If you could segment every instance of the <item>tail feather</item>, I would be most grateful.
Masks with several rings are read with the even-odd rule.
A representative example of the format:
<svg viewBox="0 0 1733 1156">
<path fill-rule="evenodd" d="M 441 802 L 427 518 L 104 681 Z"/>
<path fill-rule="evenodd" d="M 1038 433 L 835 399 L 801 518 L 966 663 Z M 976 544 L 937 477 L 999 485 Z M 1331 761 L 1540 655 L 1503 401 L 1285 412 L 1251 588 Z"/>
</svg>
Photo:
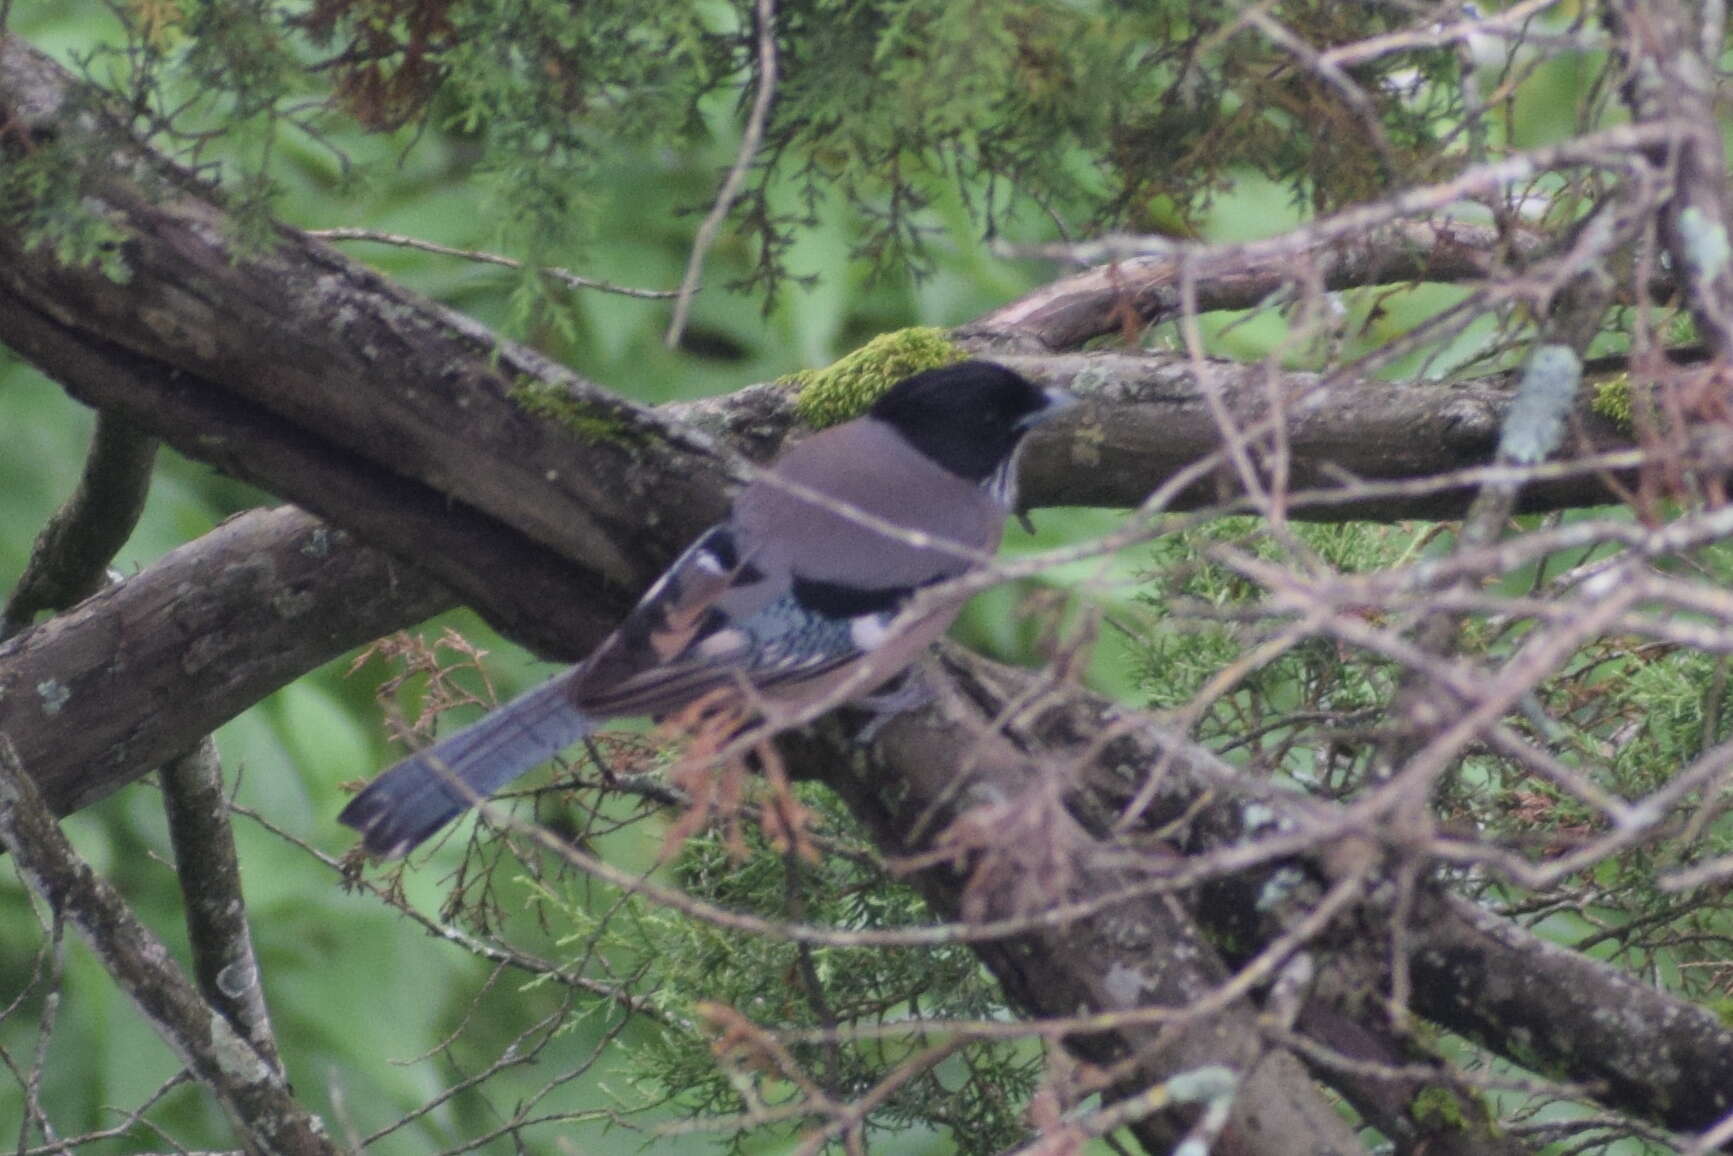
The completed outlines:
<svg viewBox="0 0 1733 1156">
<path fill-rule="evenodd" d="M 591 728 L 590 718 L 570 704 L 567 678 L 560 677 L 526 693 L 424 751 L 403 760 L 374 779 L 340 814 L 339 821 L 361 832 L 364 846 L 371 854 L 386 859 L 401 857 L 471 806 L 583 737 Z"/>
</svg>

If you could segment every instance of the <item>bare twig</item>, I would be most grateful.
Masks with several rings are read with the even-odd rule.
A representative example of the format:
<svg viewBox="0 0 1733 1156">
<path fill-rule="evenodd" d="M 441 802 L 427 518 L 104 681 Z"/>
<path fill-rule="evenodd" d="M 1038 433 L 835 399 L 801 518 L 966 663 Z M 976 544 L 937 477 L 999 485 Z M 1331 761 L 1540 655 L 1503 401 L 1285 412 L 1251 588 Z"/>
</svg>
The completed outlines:
<svg viewBox="0 0 1733 1156">
<path fill-rule="evenodd" d="M 1142 256 L 1191 256 L 1193 260 L 1257 266 L 1298 257 L 1311 249 L 1369 231 L 1401 218 L 1426 216 L 1444 211 L 1457 203 L 1491 194 L 1545 172 L 1565 168 L 1629 169 L 1647 149 L 1664 148 L 1691 127 L 1673 121 L 1659 120 L 1636 125 L 1619 126 L 1467 169 L 1450 180 L 1405 191 L 1379 201 L 1347 209 L 1270 239 L 1227 245 L 1203 245 L 1156 236 L 1110 235 L 1079 244 L 1004 246 L 1009 255 L 1064 259 L 1085 263 L 1121 260 Z"/>
<path fill-rule="evenodd" d="M 1530 43 L 1556 43 L 1561 39 L 1532 29 L 1529 25 L 1534 18 L 1557 4 L 1560 0 L 1522 0 L 1506 9 L 1447 24 L 1431 24 L 1423 28 L 1403 30 L 1352 42 L 1325 50 L 1321 55 L 1330 64 L 1343 68 L 1354 67 L 1393 53 L 1415 51 L 1462 43 L 1474 37 L 1495 36 Z M 1582 38 L 1564 39 L 1564 47 L 1574 48 L 1582 47 Z"/>
<path fill-rule="evenodd" d="M 665 340 L 667 347 L 677 348 L 683 335 L 692 301 L 696 294 L 705 256 L 723 222 L 732 208 L 761 144 L 776 89 L 777 62 L 774 0 L 755 0 L 757 60 L 757 91 L 736 157 L 710 210 L 697 231 Z"/>
<path fill-rule="evenodd" d="M 304 230 L 308 236 L 330 241 L 364 241 L 412 249 L 515 269 L 528 268 L 525 262 L 490 252 L 456 248 L 409 236 L 353 227 Z M 676 297 L 676 291 L 635 288 L 583 276 L 562 268 L 537 266 L 536 272 L 574 288 L 589 289 L 635 298 L 656 300 Z"/>
</svg>

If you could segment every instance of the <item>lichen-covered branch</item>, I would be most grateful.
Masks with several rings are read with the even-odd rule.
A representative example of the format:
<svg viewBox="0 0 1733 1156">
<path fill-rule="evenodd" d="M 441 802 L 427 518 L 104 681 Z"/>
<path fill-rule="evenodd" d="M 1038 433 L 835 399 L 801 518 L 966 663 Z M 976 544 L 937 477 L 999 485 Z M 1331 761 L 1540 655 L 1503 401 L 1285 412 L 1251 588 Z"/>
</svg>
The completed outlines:
<svg viewBox="0 0 1733 1156">
<path fill-rule="evenodd" d="M 428 617 L 451 604 L 451 595 L 423 575 L 299 510 L 288 507 L 240 515 L 89 600 L 0 646 L 0 727 L 54 813 L 69 814 L 193 747 L 201 738 L 266 695 L 354 646 Z"/>
<path fill-rule="evenodd" d="M 249 926 L 220 759 L 214 741 L 207 737 L 196 748 L 165 764 L 160 772 L 177 879 L 183 893 L 185 916 L 197 983 L 205 999 L 280 1075 L 282 1067 L 267 1008 Z"/>
<path fill-rule="evenodd" d="M 1461 899 L 1430 892 L 1414 910 L 1408 959 L 1413 972 L 1416 1010 L 1528 1067 L 1601 1088 L 1597 1100 L 1681 1131 L 1705 1130 L 1733 1110 L 1733 1030 L 1707 1009 L 1682 1001 L 1582 953 L 1546 941 Z"/>
<path fill-rule="evenodd" d="M 499 625 L 517 637 L 553 649 L 563 621 L 644 584 L 713 514 L 726 474 L 708 441 L 400 288 L 297 231 L 282 228 L 264 245 L 245 249 L 216 192 L 104 122 L 89 94 L 53 63 L 10 36 L 0 38 L 0 151 L 41 164 L 49 154 L 75 170 L 84 207 L 124 240 L 113 253 L 126 276 L 95 264 L 65 264 L 52 246 L 36 244 L 21 213 L 0 220 L 0 337 L 88 403 L 128 416 L 139 428 L 169 437 L 178 448 L 368 533 L 374 542 L 440 570 L 440 554 L 464 549 L 462 529 L 426 536 L 472 513 L 512 528 L 517 548 L 489 542 L 497 587 L 527 587 L 492 603 L 508 608 Z M 585 597 L 557 597 L 522 580 L 553 569 L 557 555 L 585 559 Z M 465 567 L 440 576 L 466 597 Z M 671 512 L 652 526 L 641 517 L 646 506 Z M 627 538 L 651 548 L 623 552 Z"/>
</svg>

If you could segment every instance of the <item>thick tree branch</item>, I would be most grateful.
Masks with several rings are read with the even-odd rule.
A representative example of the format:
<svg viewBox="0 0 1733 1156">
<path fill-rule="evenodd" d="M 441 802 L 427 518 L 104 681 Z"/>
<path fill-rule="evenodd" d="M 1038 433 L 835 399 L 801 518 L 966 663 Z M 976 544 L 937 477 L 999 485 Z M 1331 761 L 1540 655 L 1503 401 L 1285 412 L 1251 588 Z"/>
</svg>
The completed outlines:
<svg viewBox="0 0 1733 1156">
<path fill-rule="evenodd" d="M 1596 1100 L 1682 1132 L 1706 1129 L 1733 1110 L 1733 1031 L 1710 1011 L 1675 998 L 1579 952 L 1547 942 L 1459 898 L 1430 892 L 1414 910 L 1408 961 L 1413 970 L 1416 1010 L 1520 1063 L 1563 1074 L 1568 1079 L 1603 1088 Z"/>
<path fill-rule="evenodd" d="M 1421 279 L 1458 280 L 1494 273 L 1501 258 L 1536 254 L 1544 244 L 1527 234 L 1506 237 L 1444 221 L 1414 220 L 1441 216 L 1463 201 L 1496 197 L 1541 173 L 1565 168 L 1647 169 L 1642 153 L 1663 154 L 1674 147 L 1688 124 L 1713 125 L 1711 120 L 1677 121 L 1670 114 L 1694 115 L 1704 108 L 1700 101 L 1654 108 L 1645 123 L 1615 127 L 1467 168 L 1445 181 L 1406 189 L 1375 201 L 1354 205 L 1267 239 L 1207 246 L 1158 236 L 1110 236 L 1078 244 L 1051 244 L 1013 250 L 1017 254 L 1106 263 L 1037 291 L 968 326 L 969 333 L 983 339 L 1048 349 L 1069 348 L 1094 336 L 1171 319 L 1184 311 L 1183 290 L 1190 289 L 1193 310 L 1242 309 L 1256 305 L 1277 289 L 1318 290 Z"/>
<path fill-rule="evenodd" d="M 80 400 L 146 424 L 182 452 L 329 514 L 334 523 L 354 529 L 452 588 L 508 634 L 550 656 L 576 657 L 572 637 L 597 642 L 631 603 L 630 587 L 608 583 L 591 566 L 574 566 L 509 524 L 382 468 L 364 456 L 347 453 L 190 374 L 65 327 L 8 294 L 0 274 L 0 338 L 48 372 Z M 659 554 L 656 535 L 645 533 L 644 566 Z M 490 469 L 475 458 L 471 472 L 484 473 Z M 719 498 L 712 494 L 705 506 L 715 508 Z"/>
<path fill-rule="evenodd" d="M 350 537 L 291 507 L 243 514 L 65 613 L 0 646 L 0 733 L 7 736 L 53 811 L 62 815 L 87 804 L 193 747 L 207 734 L 275 689 L 376 636 L 421 620 L 452 604 L 444 589 L 377 550 L 359 547 Z"/>
<path fill-rule="evenodd" d="M 65 266 L 49 246 L 31 246 L 22 220 L 0 222 L 0 337 L 92 404 L 129 415 L 144 428 L 175 436 L 179 447 L 367 533 L 374 542 L 440 570 L 442 553 L 463 550 L 472 512 L 512 528 L 524 540 L 511 549 L 488 542 L 494 598 L 479 598 L 473 565 L 439 574 L 466 598 L 488 606 L 508 633 L 552 651 L 591 605 L 640 587 L 715 513 L 725 474 L 708 441 L 644 408 L 632 405 L 447 310 L 415 297 L 296 230 L 280 229 L 259 251 L 243 251 L 215 192 L 90 113 L 91 99 L 54 64 L 8 36 L 0 39 L 0 106 L 13 133 L 28 129 L 31 143 L 0 139 L 14 155 L 60 149 L 64 163 L 81 163 L 82 203 L 127 237 L 117 256 L 130 274 L 122 285 L 97 268 Z M 532 579 L 554 568 L 551 555 L 584 559 L 586 582 L 564 597 Z M 644 508 L 679 512 L 646 525 Z M 447 515 L 459 528 L 428 539 Z M 147 379 L 156 388 L 149 397 L 130 392 Z M 651 546 L 622 552 L 623 540 Z"/>
<path fill-rule="evenodd" d="M 1052 436 L 1033 441 L 1024 467 L 1032 498 L 1046 504 L 1133 506 L 1181 471 L 1223 448 L 1222 432 L 1211 399 L 1246 429 L 1268 420 L 1276 394 L 1281 397 L 1289 465 L 1287 480 L 1292 490 L 1352 490 L 1352 481 L 1431 477 L 1491 461 L 1516 389 L 1515 375 L 1453 385 L 1408 385 L 1370 379 L 1336 380 L 1322 374 L 1271 371 L 1268 367 L 1161 354 L 1100 352 L 997 359 L 1043 382 L 1068 387 L 1093 404 Z M 1421 495 L 1384 495 L 1311 507 L 1295 501 L 1293 516 L 1326 519 L 1448 518 L 1463 512 L 1475 490 L 1466 484 Z M 1533 483 L 1524 489 L 1524 508 L 1534 510 L 1608 503 L 1612 498 L 1600 477 L 1586 474 Z M 1226 469 L 1174 496 L 1170 510 L 1210 505 L 1242 491 L 1238 479 Z M 1582 403 L 1575 409 L 1575 424 L 1584 436 L 1577 449 L 1605 449 L 1629 444 L 1616 428 Z"/>
<path fill-rule="evenodd" d="M 215 194 L 113 131 L 66 112 L 70 81 L 15 40 L 0 41 L 0 104 L 45 141 L 110 161 L 88 174 L 86 198 L 128 234 L 119 254 L 132 275 L 121 284 L 92 269 L 69 269 L 13 229 L 0 228 L 0 336 L 85 401 L 133 418 L 190 453 L 302 503 L 428 569 L 506 632 L 545 654 L 574 657 L 572 638 L 593 641 L 640 587 L 718 511 L 728 467 L 687 427 L 616 398 L 454 315 L 413 297 L 293 230 L 278 230 L 265 252 L 240 252 Z M 1036 503 L 1134 505 L 1175 468 L 1220 444 L 1205 400 L 1214 394 L 1231 413 L 1262 413 L 1274 388 L 1290 398 L 1296 443 L 1315 467 L 1370 478 L 1398 477 L 1486 460 L 1506 394 L 1501 389 L 1404 389 L 1375 381 L 1334 383 L 1217 363 L 1186 365 L 1155 358 L 1079 358 L 1026 367 L 1101 399 L 1100 420 L 1049 440 L 1056 448 L 1034 455 L 1024 492 Z M 1580 504 L 1604 499 L 1592 478 L 1536 491 L 1535 503 Z M 1445 513 L 1460 496 L 1446 494 L 1406 513 Z M 1388 501 L 1354 511 L 1391 516 L 1401 504 Z M 663 512 L 646 525 L 643 509 Z"/>
</svg>

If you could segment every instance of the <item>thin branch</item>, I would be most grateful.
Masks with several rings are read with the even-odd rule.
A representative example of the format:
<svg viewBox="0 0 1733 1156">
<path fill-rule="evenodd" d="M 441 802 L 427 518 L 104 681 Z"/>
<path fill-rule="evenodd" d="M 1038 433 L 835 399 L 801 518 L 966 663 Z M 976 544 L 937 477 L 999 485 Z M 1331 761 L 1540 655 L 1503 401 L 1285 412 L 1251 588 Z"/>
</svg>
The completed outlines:
<svg viewBox="0 0 1733 1156">
<path fill-rule="evenodd" d="M 208 1004 L 173 962 L 171 952 L 137 918 L 120 895 L 76 855 L 9 745 L 0 737 L 0 843 L 14 857 L 33 890 L 75 928 L 116 983 L 169 1046 L 212 1093 L 240 1135 L 262 1151 L 285 1156 L 337 1156 L 321 1122 L 297 1102 L 277 1071 Z"/>
<path fill-rule="evenodd" d="M 1376 229 L 1401 218 L 1433 215 L 1461 202 L 1501 191 L 1505 187 L 1557 169 L 1570 168 L 1627 169 L 1640 161 L 1643 150 L 1666 148 L 1692 127 L 1666 119 L 1610 128 L 1470 168 L 1447 181 L 1406 190 L 1385 199 L 1349 208 L 1272 238 L 1226 245 L 1206 245 L 1153 235 L 1109 235 L 1079 244 L 1001 245 L 1006 255 L 1070 260 L 1085 263 L 1120 261 L 1139 256 L 1163 256 L 1258 266 L 1277 261 L 1294 259 L 1317 247 Z"/>
<path fill-rule="evenodd" d="M 230 801 L 228 808 L 305 853 L 353 888 L 361 889 L 422 927 L 433 938 L 443 940 L 478 958 L 578 990 L 619 1004 L 625 1011 L 655 1019 L 667 1018 L 652 1001 L 639 997 L 620 985 L 609 984 L 575 973 L 571 969 L 481 937 L 428 915 L 404 900 L 392 884 L 379 884 L 355 874 L 344 862 L 325 853 L 249 807 Z"/>
<path fill-rule="evenodd" d="M 242 891 L 240 871 L 215 742 L 207 736 L 195 749 L 165 764 L 160 772 L 165 806 L 197 982 L 206 999 L 280 1076 L 283 1069 L 269 1018 Z"/>
<path fill-rule="evenodd" d="M 1321 54 L 1324 61 L 1341 68 L 1353 68 L 1389 54 L 1462 44 L 1476 37 L 1497 36 L 1527 43 L 1555 43 L 1572 50 L 1581 50 L 1586 47 L 1581 38 L 1560 38 L 1534 33 L 1529 24 L 1535 17 L 1558 4 L 1561 0 L 1521 0 L 1504 10 L 1446 24 L 1433 23 L 1430 12 L 1420 16 L 1426 27 L 1393 32 L 1356 41 L 1326 50 Z"/>
<path fill-rule="evenodd" d="M 1368 94 L 1350 77 L 1342 66 L 1264 11 L 1254 5 L 1243 10 L 1242 18 L 1283 50 L 1293 55 L 1301 65 L 1334 91 L 1360 121 L 1361 130 L 1367 134 L 1387 172 L 1393 175 L 1400 167 L 1398 155 L 1391 145 L 1376 106 Z"/>
<path fill-rule="evenodd" d="M 74 492 L 50 520 L 37 539 L 27 566 L 0 613 L 0 642 L 19 633 L 39 612 L 64 609 L 102 588 L 108 565 L 130 536 L 144 507 L 158 440 L 117 415 L 99 412 L 82 476 Z"/>
<path fill-rule="evenodd" d="M 36 1026 L 36 1049 L 27 1077 L 22 1081 L 25 1104 L 24 1118 L 20 1120 L 20 1148 L 24 1147 L 30 1124 L 35 1123 L 40 1130 L 44 1140 L 52 1143 L 57 1140 L 53 1126 L 42 1109 L 40 1098 L 41 1084 L 62 1001 L 65 958 L 65 920 L 62 912 L 54 911 L 45 949 L 48 967 L 44 977 L 43 1007 Z"/>
<path fill-rule="evenodd" d="M 1170 321 L 1181 314 L 1179 279 L 1182 268 L 1190 273 L 1199 311 L 1247 310 L 1279 298 L 1305 272 L 1326 292 L 1416 282 L 1456 282 L 1486 279 L 1498 271 L 1500 260 L 1521 260 L 1539 253 L 1548 238 L 1536 231 L 1522 230 L 1505 235 L 1489 226 L 1448 219 L 1394 220 L 1362 232 L 1351 232 L 1306 240 L 1299 258 L 1293 253 L 1246 254 L 1239 245 L 1199 247 L 1196 251 L 1125 257 L 1049 283 L 959 328 L 958 335 L 996 345 L 1029 345 L 1042 350 L 1073 349 L 1090 339 L 1123 329 L 1128 307 L 1144 327 Z M 1311 224 L 1295 230 L 1310 235 Z"/>
<path fill-rule="evenodd" d="M 777 84 L 777 62 L 774 0 L 755 0 L 758 86 L 754 101 L 737 155 L 711 208 L 696 233 L 665 341 L 669 348 L 677 348 L 684 333 L 691 304 L 697 292 L 705 256 L 733 205 L 761 143 Z"/>
<path fill-rule="evenodd" d="M 305 230 L 306 235 L 329 241 L 364 241 L 412 249 L 515 269 L 530 267 L 522 261 L 486 251 L 460 249 L 409 236 L 353 227 Z M 563 268 L 536 266 L 535 271 L 574 288 L 595 290 L 639 299 L 666 299 L 676 297 L 676 291 L 633 288 L 579 275 Z"/>
</svg>

